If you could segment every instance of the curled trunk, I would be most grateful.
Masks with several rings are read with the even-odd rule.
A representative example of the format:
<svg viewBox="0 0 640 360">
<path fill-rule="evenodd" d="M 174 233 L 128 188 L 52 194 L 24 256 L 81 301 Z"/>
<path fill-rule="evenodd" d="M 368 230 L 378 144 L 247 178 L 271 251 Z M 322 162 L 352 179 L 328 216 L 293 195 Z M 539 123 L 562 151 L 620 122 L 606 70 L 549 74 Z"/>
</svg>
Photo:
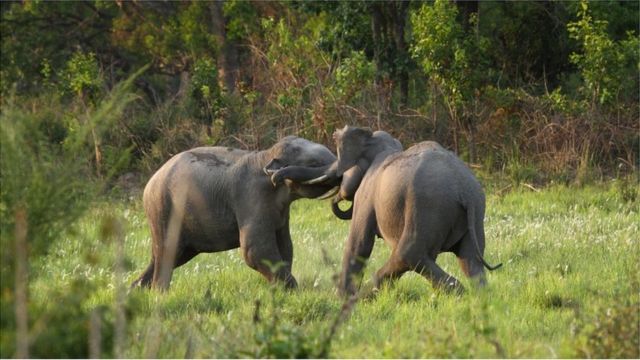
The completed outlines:
<svg viewBox="0 0 640 360">
<path fill-rule="evenodd" d="M 336 176 L 335 163 L 319 167 L 289 166 L 276 170 L 265 170 L 271 177 L 272 184 L 276 185 L 288 180 L 298 183 L 312 185 L 320 184 L 327 185 L 340 185 L 343 178 Z M 342 210 L 338 205 L 343 199 L 339 194 L 332 199 L 332 211 L 335 216 L 343 220 L 351 220 L 353 212 L 353 204 L 346 210 Z"/>
<path fill-rule="evenodd" d="M 341 179 L 335 176 L 328 175 L 331 173 L 330 169 L 333 164 L 318 167 L 292 166 L 288 166 L 271 173 L 271 181 L 275 184 L 283 183 L 282 182 L 287 179 L 298 183 L 303 183 L 322 178 L 321 181 L 316 181 L 312 184 L 319 183 L 327 185 L 338 185 Z"/>
<path fill-rule="evenodd" d="M 348 220 L 352 219 L 353 211 L 353 202 L 347 210 L 342 210 L 339 206 L 339 202 L 343 200 L 338 196 L 337 196 L 332 199 L 332 211 L 335 216 L 342 220 Z"/>
</svg>

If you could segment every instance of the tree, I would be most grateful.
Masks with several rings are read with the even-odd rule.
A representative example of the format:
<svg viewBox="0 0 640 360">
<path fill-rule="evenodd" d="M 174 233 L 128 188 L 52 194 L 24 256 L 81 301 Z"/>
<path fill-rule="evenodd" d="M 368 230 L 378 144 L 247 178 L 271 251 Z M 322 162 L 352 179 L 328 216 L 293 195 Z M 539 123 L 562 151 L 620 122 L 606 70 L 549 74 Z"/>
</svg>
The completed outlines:
<svg viewBox="0 0 640 360">
<path fill-rule="evenodd" d="M 454 146 L 458 152 L 459 148 L 457 129 L 463 127 L 467 130 L 471 162 L 475 157 L 473 144 L 474 126 L 474 115 L 471 104 L 478 95 L 478 90 L 486 80 L 484 48 L 487 41 L 477 33 L 473 36 L 466 36 L 462 26 L 456 20 L 458 13 L 456 6 L 448 1 L 444 0 L 436 0 L 433 5 L 423 5 L 411 18 L 414 36 L 414 42 L 411 47 L 413 57 L 418 61 L 429 80 L 434 83 L 439 90 L 453 125 Z M 472 25 L 477 21 L 477 17 L 471 16 Z"/>
<path fill-rule="evenodd" d="M 571 62 L 578 66 L 586 86 L 585 93 L 590 99 L 591 106 L 597 104 L 608 105 L 618 99 L 622 89 L 626 88 L 637 93 L 637 83 L 638 77 L 628 77 L 629 70 L 638 69 L 640 42 L 638 36 L 631 32 L 627 32 L 627 39 L 620 41 L 614 41 L 607 33 L 608 22 L 604 20 L 594 20 L 591 14 L 588 1 L 583 0 L 578 11 L 579 20 L 566 24 L 572 39 L 576 40 L 580 43 L 582 52 L 573 52 L 570 57 Z"/>
<path fill-rule="evenodd" d="M 392 76 L 398 83 L 400 94 L 399 102 L 401 106 L 406 106 L 409 94 L 409 64 L 408 47 L 405 38 L 406 24 L 410 2 L 408 1 L 386 2 L 378 1 L 370 3 L 371 17 L 371 21 L 374 51 L 374 57 L 379 76 L 386 71 L 390 72 Z"/>
</svg>

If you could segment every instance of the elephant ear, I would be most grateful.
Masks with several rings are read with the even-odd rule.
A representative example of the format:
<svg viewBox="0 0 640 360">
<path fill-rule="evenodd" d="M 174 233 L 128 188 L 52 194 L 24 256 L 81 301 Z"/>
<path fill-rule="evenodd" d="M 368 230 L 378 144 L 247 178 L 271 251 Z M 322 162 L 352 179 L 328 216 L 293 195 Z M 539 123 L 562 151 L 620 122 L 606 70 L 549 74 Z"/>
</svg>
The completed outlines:
<svg viewBox="0 0 640 360">
<path fill-rule="evenodd" d="M 352 128 L 350 129 L 354 137 L 360 138 L 365 140 L 372 137 L 373 134 L 371 130 L 367 128 Z"/>
<path fill-rule="evenodd" d="M 370 129 L 366 128 L 353 127 L 348 125 L 347 124 L 344 128 L 334 131 L 333 138 L 336 143 L 338 143 L 343 140 L 344 137 L 351 139 L 357 138 L 366 139 L 372 137 L 373 133 Z"/>
<path fill-rule="evenodd" d="M 373 134 L 369 129 L 346 126 L 339 132 L 335 136 L 338 157 L 337 176 L 340 176 L 350 168 L 355 165 L 366 150 L 367 145 Z"/>
</svg>

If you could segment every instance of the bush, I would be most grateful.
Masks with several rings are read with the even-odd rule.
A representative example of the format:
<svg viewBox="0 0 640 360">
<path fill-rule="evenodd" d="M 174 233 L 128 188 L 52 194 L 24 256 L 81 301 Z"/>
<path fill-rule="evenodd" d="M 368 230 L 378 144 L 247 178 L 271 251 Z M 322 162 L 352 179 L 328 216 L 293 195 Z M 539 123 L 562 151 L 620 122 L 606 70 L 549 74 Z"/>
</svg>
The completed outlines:
<svg viewBox="0 0 640 360">
<path fill-rule="evenodd" d="M 342 63 L 336 68 L 335 73 L 336 86 L 337 93 L 343 100 L 349 102 L 350 99 L 359 100 L 368 94 L 364 91 L 373 85 L 373 81 L 375 77 L 375 64 L 367 59 L 362 51 L 354 51 L 349 58 L 344 59 Z"/>
<path fill-rule="evenodd" d="M 631 32 L 627 32 L 627 40 L 615 42 L 607 33 L 608 22 L 604 20 L 595 20 L 591 15 L 588 1 L 582 0 L 578 12 L 579 20 L 566 24 L 571 37 L 579 42 L 582 47 L 582 53 L 571 53 L 570 60 L 580 69 L 586 87 L 584 91 L 591 104 L 610 105 L 616 105 L 621 95 L 631 94 L 632 98 L 637 96 L 638 76 L 629 76 L 630 73 L 637 72 L 639 57 L 640 40 Z"/>
<path fill-rule="evenodd" d="M 76 278 L 68 288 L 60 288 L 48 290 L 47 297 L 56 300 L 55 302 L 33 302 L 30 308 L 30 315 L 34 320 L 32 326 L 32 333 L 30 356 L 37 358 L 87 358 L 89 354 L 90 321 L 91 311 L 87 310 L 85 302 L 96 289 L 85 281 Z M 100 331 L 102 355 L 108 357 L 113 347 L 113 314 L 108 308 L 97 308 L 100 325 Z"/>
<path fill-rule="evenodd" d="M 581 337 L 578 342 L 576 352 L 576 357 L 587 358 L 640 358 L 640 304 L 637 302 L 626 301 L 607 308 L 603 308 L 599 309 L 595 317 L 584 321 L 579 330 Z"/>
<path fill-rule="evenodd" d="M 41 113 L 38 106 L 29 103 L 23 104 L 15 97 L 9 98 L 0 113 L 0 141 L 2 148 L 0 159 L 0 244 L 3 249 L 15 249 L 15 231 L 17 213 L 25 213 L 26 224 L 20 224 L 21 230 L 26 232 L 29 255 L 32 259 L 45 255 L 50 247 L 58 241 L 63 234 L 72 230 L 74 224 L 102 188 L 105 182 L 92 176 L 91 165 L 92 153 L 88 145 L 93 131 L 100 132 L 109 127 L 132 99 L 129 90 L 135 75 L 114 89 L 87 118 L 86 122 L 73 129 L 54 135 L 63 139 L 58 142 L 50 142 L 50 117 L 65 113 L 63 104 L 44 102 L 49 108 Z M 0 304 L 2 317 L 0 327 L 3 335 L 0 349 L 2 358 L 13 356 L 16 325 L 13 309 L 16 300 L 15 285 L 16 258 L 15 251 L 3 251 L 0 276 L 1 281 Z M 75 339 L 68 343 L 58 340 L 56 346 L 62 346 L 63 350 L 54 354 L 40 354 L 44 356 L 72 356 L 77 345 Z M 44 307 L 48 299 L 39 299 L 31 306 Z M 65 318 L 58 323 L 63 327 L 73 320 Z M 75 289 L 67 289 L 73 298 Z M 81 311 L 74 305 L 70 311 Z M 21 267 L 28 269 L 28 262 Z M 104 169 L 109 173 L 114 169 Z M 78 317 L 73 312 L 71 318 Z"/>
</svg>

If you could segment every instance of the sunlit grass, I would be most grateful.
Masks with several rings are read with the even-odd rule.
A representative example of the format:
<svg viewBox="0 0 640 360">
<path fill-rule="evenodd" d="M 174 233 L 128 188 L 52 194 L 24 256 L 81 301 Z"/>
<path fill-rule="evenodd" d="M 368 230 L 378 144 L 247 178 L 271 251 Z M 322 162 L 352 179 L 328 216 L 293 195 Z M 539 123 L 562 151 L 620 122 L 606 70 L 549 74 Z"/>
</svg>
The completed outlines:
<svg viewBox="0 0 640 360">
<path fill-rule="evenodd" d="M 394 287 L 382 289 L 376 298 L 361 299 L 334 335 L 330 357 L 568 357 L 581 355 L 576 351 L 583 344 L 580 330 L 611 306 L 624 303 L 638 304 L 638 253 L 640 219 L 637 202 L 624 201 L 614 187 L 601 185 L 582 188 L 554 186 L 537 193 L 523 187 L 502 195 L 488 194 L 486 224 L 487 249 L 484 256 L 492 263 L 504 262 L 503 268 L 488 274 L 489 287 L 475 291 L 463 276 L 453 254 L 444 254 L 437 260 L 445 270 L 462 280 L 470 292 L 461 297 L 436 293 L 424 278 L 409 272 Z M 169 292 L 135 291 L 128 294 L 128 335 L 125 355 L 129 357 L 153 356 L 158 357 L 221 357 L 254 356 L 257 342 L 253 319 L 258 299 L 261 304 L 260 316 L 266 324 L 276 316 L 279 323 L 317 342 L 326 336 L 343 303 L 336 295 L 333 277 L 340 271 L 343 247 L 350 223 L 333 218 L 327 202 L 301 200 L 292 206 L 291 231 L 295 249 L 293 271 L 301 288 L 289 292 L 273 288 L 257 273 L 246 266 L 237 250 L 213 254 L 202 254 L 175 271 Z M 100 225 L 103 219 L 114 214 L 125 224 L 126 286 L 144 270 L 150 258 L 149 231 L 139 202 L 100 205 L 91 211 L 72 234 L 52 247 L 48 256 L 32 264 L 31 295 L 34 301 L 42 301 L 52 288 L 68 286 L 75 278 L 83 278 L 96 285 L 96 290 L 84 305 L 90 308 L 100 305 L 113 306 L 118 279 L 114 278 L 115 243 L 101 239 Z M 390 251 L 382 240 L 377 240 L 363 280 L 363 287 L 371 286 L 371 276 L 386 260 Z"/>
</svg>

